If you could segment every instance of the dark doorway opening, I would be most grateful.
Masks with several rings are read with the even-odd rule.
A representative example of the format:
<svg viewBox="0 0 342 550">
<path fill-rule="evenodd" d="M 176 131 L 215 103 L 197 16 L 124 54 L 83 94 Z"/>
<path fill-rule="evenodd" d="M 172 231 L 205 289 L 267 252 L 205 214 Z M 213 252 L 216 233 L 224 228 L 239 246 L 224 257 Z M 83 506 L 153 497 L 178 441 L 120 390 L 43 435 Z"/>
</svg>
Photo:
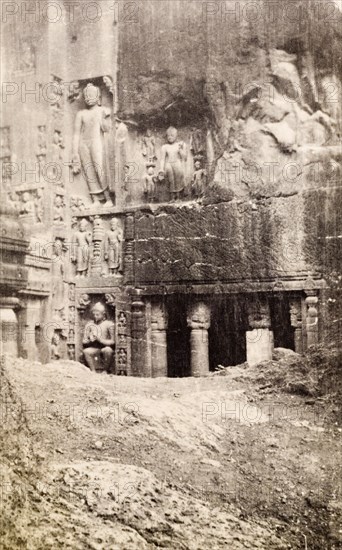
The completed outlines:
<svg viewBox="0 0 342 550">
<path fill-rule="evenodd" d="M 274 336 L 274 348 L 281 347 L 295 350 L 294 335 L 294 329 L 291 325 L 289 299 L 289 295 L 285 293 L 280 293 L 273 296 L 269 296 L 270 311 L 271 317 L 271 326 Z"/>
<path fill-rule="evenodd" d="M 168 372 L 168 377 L 181 377 L 190 376 L 190 330 L 187 325 L 187 308 L 188 304 L 185 296 L 176 295 L 168 297 L 167 301 L 168 319 L 167 344 Z"/>
<path fill-rule="evenodd" d="M 236 296 L 218 298 L 211 302 L 212 313 L 211 316 L 211 325 L 209 331 L 209 356 L 210 370 L 214 370 L 218 365 L 229 366 L 240 364 L 246 361 L 246 340 L 245 333 L 247 329 L 246 324 L 247 315 L 245 309 L 245 305 L 242 297 Z"/>
</svg>

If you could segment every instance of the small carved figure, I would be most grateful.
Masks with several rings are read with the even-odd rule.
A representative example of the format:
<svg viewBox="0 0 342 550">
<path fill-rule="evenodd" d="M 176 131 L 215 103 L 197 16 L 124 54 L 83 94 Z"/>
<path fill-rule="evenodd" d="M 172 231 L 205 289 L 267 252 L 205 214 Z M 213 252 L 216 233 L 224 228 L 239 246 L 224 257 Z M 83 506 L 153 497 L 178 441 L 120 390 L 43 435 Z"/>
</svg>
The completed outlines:
<svg viewBox="0 0 342 550">
<path fill-rule="evenodd" d="M 127 365 L 127 353 L 125 349 L 124 348 L 120 348 L 118 351 L 118 374 L 124 373 L 125 370 Z"/>
<path fill-rule="evenodd" d="M 86 208 L 86 206 L 83 198 L 79 197 L 77 200 L 77 205 L 79 213 L 80 212 L 84 211 Z"/>
<path fill-rule="evenodd" d="M 195 160 L 200 160 L 204 157 L 206 145 L 206 140 L 203 131 L 200 129 L 193 128 L 192 133 L 190 139 L 190 150 Z"/>
<path fill-rule="evenodd" d="M 72 343 L 71 345 L 68 345 L 68 356 L 69 360 L 75 361 L 75 347 Z"/>
<path fill-rule="evenodd" d="M 107 305 L 114 307 L 115 305 L 115 300 L 116 302 L 115 296 L 116 295 L 107 293 L 106 295 L 105 293 L 105 300 Z"/>
<path fill-rule="evenodd" d="M 90 194 L 93 200 L 94 204 L 100 204 L 99 197 L 104 196 L 106 200 L 105 206 L 112 206 L 105 175 L 105 165 L 106 159 L 104 137 L 104 133 L 108 132 L 110 128 L 110 110 L 100 106 L 100 89 L 92 84 L 88 84 L 84 90 L 84 98 L 88 108 L 79 111 L 76 117 L 73 144 L 73 154 L 72 169 L 75 174 L 79 173 L 82 167 L 88 186 Z"/>
<path fill-rule="evenodd" d="M 71 328 L 69 331 L 68 337 L 69 341 L 73 342 L 75 338 L 75 333 L 74 329 Z"/>
<path fill-rule="evenodd" d="M 88 294 L 86 293 L 84 293 L 80 296 L 79 301 L 79 308 L 81 309 L 85 309 L 91 302 L 91 301 Z"/>
<path fill-rule="evenodd" d="M 114 352 L 115 340 L 115 330 L 114 323 L 111 321 L 106 319 L 105 306 L 101 303 L 96 303 L 92 309 L 93 321 L 89 321 L 85 326 L 83 342 L 83 351 L 85 359 L 87 365 L 92 371 L 96 371 L 96 368 L 101 360 L 105 370 L 108 371 L 111 369 L 111 365 Z"/>
<path fill-rule="evenodd" d="M 53 217 L 53 221 L 56 222 L 63 222 L 64 220 L 64 204 L 63 197 L 57 194 L 54 200 Z"/>
<path fill-rule="evenodd" d="M 62 152 L 65 147 L 62 135 L 59 131 L 55 130 L 53 135 L 53 139 L 51 147 L 52 153 L 51 158 L 52 156 L 52 161 L 58 163 L 62 161 L 63 161 L 63 156 Z"/>
<path fill-rule="evenodd" d="M 19 212 L 21 217 L 30 218 L 30 219 L 35 220 L 35 208 L 34 201 L 30 193 L 25 191 L 22 195 L 20 206 L 20 210 Z"/>
<path fill-rule="evenodd" d="M 105 256 L 105 260 L 107 260 L 110 274 L 116 274 L 122 271 L 122 257 L 123 235 L 123 231 L 121 227 L 118 219 L 112 218 L 110 225 L 110 230 L 106 233 L 105 238 L 104 244 Z"/>
<path fill-rule="evenodd" d="M 89 256 L 91 240 L 91 234 L 88 230 L 87 232 L 88 224 L 87 220 L 83 218 L 80 222 L 79 226 L 79 230 L 74 234 L 73 243 L 73 249 L 72 262 L 76 263 L 76 274 L 83 277 L 87 275 L 89 264 Z"/>
<path fill-rule="evenodd" d="M 37 144 L 37 148 L 36 155 L 38 163 L 40 175 L 42 174 L 43 167 L 47 152 L 46 131 L 46 127 L 44 126 L 38 126 Z"/>
<path fill-rule="evenodd" d="M 107 75 L 103 77 L 103 82 L 107 88 L 110 93 L 113 94 L 114 94 L 114 88 L 113 79 L 109 76 Z"/>
<path fill-rule="evenodd" d="M 77 198 L 78 197 L 72 196 L 70 198 L 70 209 L 72 213 L 78 213 Z"/>
<path fill-rule="evenodd" d="M 20 69 L 21 70 L 31 70 L 35 68 L 35 51 L 33 45 L 32 45 L 26 40 L 22 40 L 21 42 Z"/>
<path fill-rule="evenodd" d="M 156 187 L 157 178 L 155 175 L 154 168 L 154 164 L 148 164 L 146 174 L 144 175 L 143 182 L 143 189 L 145 197 L 148 202 L 153 202 L 155 199 L 155 185 Z"/>
<path fill-rule="evenodd" d="M 19 198 L 16 192 L 14 191 L 10 191 L 8 197 L 8 201 L 11 206 L 12 206 L 16 213 L 18 213 L 20 209 L 20 203 Z"/>
<path fill-rule="evenodd" d="M 10 143 L 10 128 L 8 127 L 2 127 L 0 130 L 1 147 L 0 156 L 1 159 L 7 158 L 11 156 Z"/>
<path fill-rule="evenodd" d="M 69 311 L 69 321 L 72 325 L 73 324 L 75 323 L 75 319 L 76 315 L 75 306 L 70 306 Z"/>
<path fill-rule="evenodd" d="M 75 285 L 74 283 L 70 283 L 69 286 L 69 300 L 71 301 L 75 301 Z"/>
<path fill-rule="evenodd" d="M 38 222 L 42 222 L 43 220 L 44 209 L 43 198 L 43 192 L 41 188 L 38 188 L 36 192 L 35 205 L 35 210 L 36 218 Z"/>
<path fill-rule="evenodd" d="M 51 359 L 54 360 L 59 360 L 61 355 L 60 354 L 59 346 L 60 342 L 60 337 L 58 333 L 56 332 L 54 332 L 53 336 L 52 336 L 50 348 L 51 355 Z"/>
<path fill-rule="evenodd" d="M 197 159 L 194 164 L 195 170 L 191 182 L 191 190 L 192 196 L 198 198 L 202 197 L 205 190 L 206 183 L 207 179 L 207 175 L 206 170 L 201 167 L 201 162 Z"/>
<path fill-rule="evenodd" d="M 146 134 L 142 139 L 142 155 L 147 159 L 145 160 L 149 163 L 154 163 L 157 159 L 155 152 L 155 138 L 154 138 L 150 129 L 146 129 Z"/>
<path fill-rule="evenodd" d="M 49 94 L 49 102 L 50 106 L 55 114 L 61 112 L 64 92 L 62 79 L 54 75 L 51 75 L 51 81 L 49 84 L 51 92 Z"/>
<path fill-rule="evenodd" d="M 184 163 L 187 158 L 186 144 L 182 141 L 177 141 L 177 130 L 173 127 L 168 128 L 166 136 L 168 143 L 163 145 L 161 151 L 161 169 L 164 173 L 168 182 L 171 200 L 175 200 L 179 199 L 183 192 L 184 188 Z"/>
<path fill-rule="evenodd" d="M 68 100 L 71 102 L 72 102 L 79 98 L 81 94 L 81 90 L 80 85 L 78 81 L 72 81 L 69 86 L 68 96 Z"/>
<path fill-rule="evenodd" d="M 126 328 L 127 324 L 127 320 L 126 316 L 124 312 L 120 312 L 118 318 L 118 328 Z"/>
</svg>

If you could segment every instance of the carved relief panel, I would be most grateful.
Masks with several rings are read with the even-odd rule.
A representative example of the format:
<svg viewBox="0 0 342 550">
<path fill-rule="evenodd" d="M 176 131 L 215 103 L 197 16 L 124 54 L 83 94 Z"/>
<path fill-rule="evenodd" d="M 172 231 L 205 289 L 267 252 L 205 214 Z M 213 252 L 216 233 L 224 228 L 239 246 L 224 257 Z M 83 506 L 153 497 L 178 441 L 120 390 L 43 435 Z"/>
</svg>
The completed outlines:
<svg viewBox="0 0 342 550">
<path fill-rule="evenodd" d="M 78 217 L 73 218 L 74 222 L 74 230 L 72 240 L 72 247 L 71 260 L 75 265 L 75 273 L 77 277 L 101 277 L 122 276 L 124 268 L 123 262 L 124 246 L 124 238 L 123 221 L 121 217 L 117 216 L 116 217 L 95 215 L 96 216 Z"/>
</svg>

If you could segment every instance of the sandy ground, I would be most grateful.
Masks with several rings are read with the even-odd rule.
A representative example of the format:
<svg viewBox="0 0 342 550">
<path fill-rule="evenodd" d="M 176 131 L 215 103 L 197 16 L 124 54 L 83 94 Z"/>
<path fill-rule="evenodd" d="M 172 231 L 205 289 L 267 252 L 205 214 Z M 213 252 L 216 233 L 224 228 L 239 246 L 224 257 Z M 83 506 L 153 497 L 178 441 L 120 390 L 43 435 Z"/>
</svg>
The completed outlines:
<svg viewBox="0 0 342 550">
<path fill-rule="evenodd" d="M 268 375 L 259 376 L 245 366 L 228 368 L 223 374 L 197 379 L 142 379 L 93 373 L 79 363 L 67 361 L 45 365 L 5 357 L 2 366 L 2 406 L 1 457 L 2 467 L 2 549 L 101 549 L 120 550 L 160 548 L 199 550 L 281 549 L 334 550 L 342 548 L 341 430 L 328 400 L 286 393 L 267 383 Z"/>
</svg>

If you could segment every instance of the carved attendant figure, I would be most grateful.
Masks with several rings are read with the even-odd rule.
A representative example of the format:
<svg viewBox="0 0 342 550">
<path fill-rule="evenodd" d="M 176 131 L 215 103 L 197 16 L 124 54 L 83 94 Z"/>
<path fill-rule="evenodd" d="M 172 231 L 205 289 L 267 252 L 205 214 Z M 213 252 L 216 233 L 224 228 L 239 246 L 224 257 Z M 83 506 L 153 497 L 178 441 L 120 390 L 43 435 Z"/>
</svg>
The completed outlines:
<svg viewBox="0 0 342 550">
<path fill-rule="evenodd" d="M 152 202 L 155 198 L 155 184 L 157 180 L 157 178 L 155 175 L 154 168 L 154 164 L 147 164 L 147 170 L 143 180 L 144 190 L 144 194 L 148 202 Z"/>
<path fill-rule="evenodd" d="M 147 162 L 152 163 L 157 159 L 156 155 L 155 154 L 155 138 L 154 138 L 150 129 L 146 129 L 146 134 L 142 139 L 142 155 L 146 158 Z"/>
<path fill-rule="evenodd" d="M 195 170 L 192 179 L 191 183 L 191 187 L 192 195 L 197 198 L 202 197 L 203 193 L 204 193 L 207 177 L 205 169 L 201 168 L 201 163 L 198 159 L 194 164 Z"/>
<path fill-rule="evenodd" d="M 80 222 L 79 229 L 74 235 L 73 242 L 73 250 L 74 254 L 71 261 L 76 262 L 76 274 L 82 276 L 86 276 L 88 270 L 89 264 L 89 253 L 91 241 L 91 233 L 87 229 L 88 223 L 86 219 L 82 219 Z"/>
<path fill-rule="evenodd" d="M 163 145 L 161 151 L 161 169 L 165 174 L 169 184 L 171 199 L 179 199 L 184 189 L 184 162 L 187 158 L 186 144 L 182 141 L 177 141 L 177 131 L 174 127 L 170 127 L 167 131 L 167 139 L 168 143 Z"/>
<path fill-rule="evenodd" d="M 114 323 L 111 321 L 106 319 L 105 309 L 104 305 L 100 303 L 96 303 L 92 309 L 93 321 L 89 321 L 85 327 L 83 342 L 84 351 L 84 355 L 86 363 L 91 370 L 95 372 L 99 359 L 103 361 L 105 370 L 109 370 L 111 366 L 111 363 L 114 351 L 113 350 L 115 343 L 115 336 Z"/>
<path fill-rule="evenodd" d="M 84 90 L 84 95 L 85 101 L 89 108 L 81 110 L 76 116 L 74 137 L 73 142 L 73 173 L 80 173 L 80 165 L 82 166 L 89 189 L 90 194 L 95 204 L 100 204 L 99 197 L 104 195 L 106 202 L 106 206 L 112 206 L 107 184 L 105 180 L 105 154 L 104 133 L 109 131 L 110 127 L 110 110 L 99 105 L 100 99 L 100 89 L 89 83 Z"/>
<path fill-rule="evenodd" d="M 116 274 L 122 271 L 122 254 L 123 232 L 118 219 L 112 218 L 110 226 L 110 230 L 106 233 L 104 247 L 105 245 L 105 258 L 108 262 L 109 270 L 110 274 Z"/>
<path fill-rule="evenodd" d="M 57 194 L 54 200 L 53 217 L 54 222 L 63 222 L 64 220 L 64 206 L 63 197 L 58 195 Z"/>
</svg>

